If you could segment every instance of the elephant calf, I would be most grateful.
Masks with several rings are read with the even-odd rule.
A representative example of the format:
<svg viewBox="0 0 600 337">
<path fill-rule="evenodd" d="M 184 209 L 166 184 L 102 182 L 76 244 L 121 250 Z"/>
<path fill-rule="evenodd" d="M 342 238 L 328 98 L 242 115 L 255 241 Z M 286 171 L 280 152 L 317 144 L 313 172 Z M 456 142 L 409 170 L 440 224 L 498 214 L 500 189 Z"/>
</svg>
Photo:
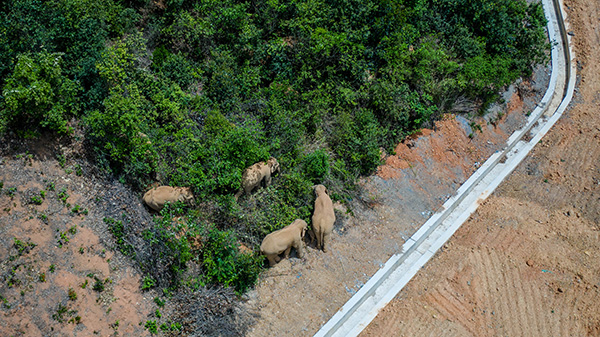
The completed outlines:
<svg viewBox="0 0 600 337">
<path fill-rule="evenodd" d="M 157 211 L 163 210 L 162 209 L 167 202 L 173 202 L 180 201 L 188 205 L 194 205 L 194 198 L 190 188 L 186 187 L 159 186 L 150 190 L 144 194 L 143 199 L 146 204 L 151 208 Z"/>
<path fill-rule="evenodd" d="M 279 171 L 280 167 L 278 161 L 273 156 L 266 162 L 259 162 L 245 169 L 242 175 L 242 188 L 236 193 L 235 197 L 236 201 L 245 191 L 245 195 L 250 195 L 252 191 L 260 186 L 264 181 L 264 186 L 266 187 L 270 185 L 272 175 Z"/>
<path fill-rule="evenodd" d="M 293 223 L 281 229 L 268 234 L 263 240 L 260 247 L 260 250 L 262 254 L 266 255 L 270 266 L 274 266 L 280 259 L 279 254 L 284 253 L 284 258 L 288 258 L 292 247 L 296 249 L 298 258 L 302 258 L 303 254 L 302 240 L 305 234 L 307 224 L 304 220 L 296 219 Z"/>
<path fill-rule="evenodd" d="M 317 249 L 323 249 L 323 252 L 327 252 L 327 242 L 328 242 L 336 219 L 332 201 L 328 195 L 326 187 L 322 185 L 315 186 L 316 197 L 314 211 L 312 218 L 312 226 L 314 235 L 312 242 L 316 236 L 317 241 Z"/>
</svg>

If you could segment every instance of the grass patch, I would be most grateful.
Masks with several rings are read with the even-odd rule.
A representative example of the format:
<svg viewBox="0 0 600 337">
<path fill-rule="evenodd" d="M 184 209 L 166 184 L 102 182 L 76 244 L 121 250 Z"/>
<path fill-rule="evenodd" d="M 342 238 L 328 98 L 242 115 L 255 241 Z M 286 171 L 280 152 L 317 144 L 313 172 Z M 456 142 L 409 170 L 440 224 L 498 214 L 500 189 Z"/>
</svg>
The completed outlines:
<svg viewBox="0 0 600 337">
<path fill-rule="evenodd" d="M 77 298 L 77 294 L 73 288 L 69 288 L 68 291 L 68 296 L 70 300 L 75 301 Z"/>
<path fill-rule="evenodd" d="M 158 332 L 158 328 L 157 324 L 155 320 L 147 320 L 144 326 L 151 334 L 155 334 Z"/>
</svg>

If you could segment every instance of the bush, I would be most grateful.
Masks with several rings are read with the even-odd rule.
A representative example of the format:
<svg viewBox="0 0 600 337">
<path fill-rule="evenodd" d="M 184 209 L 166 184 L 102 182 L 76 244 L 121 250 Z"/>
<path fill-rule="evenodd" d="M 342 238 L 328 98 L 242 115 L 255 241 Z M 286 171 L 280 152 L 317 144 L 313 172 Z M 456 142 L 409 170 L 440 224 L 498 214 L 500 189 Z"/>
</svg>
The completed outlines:
<svg viewBox="0 0 600 337">
<path fill-rule="evenodd" d="M 252 254 L 241 253 L 235 237 L 232 232 L 215 229 L 210 229 L 207 234 L 206 241 L 202 254 L 203 267 L 210 282 L 222 284 L 227 287 L 231 286 L 239 293 L 244 293 L 249 287 L 253 286 L 262 268 L 261 267 L 264 260 L 263 256 L 254 253 Z"/>
<path fill-rule="evenodd" d="M 311 185 L 325 183 L 334 199 L 342 201 L 354 195 L 358 176 L 372 173 L 380 163 L 380 148 L 389 149 L 417 128 L 429 126 L 460 99 L 485 108 L 503 86 L 531 72 L 531 64 L 545 60 L 547 49 L 544 31 L 545 18 L 540 3 L 527 4 L 524 0 L 492 0 L 380 1 L 336 0 L 321 2 L 299 1 L 158 1 L 64 1 L 14 0 L 0 4 L 0 132 L 10 127 L 21 133 L 32 133 L 44 128 L 63 133 L 68 132 L 68 121 L 81 115 L 98 164 L 141 191 L 153 182 L 191 187 L 203 210 L 186 211 L 172 204 L 143 235 L 152 254 L 137 248 L 142 239 L 131 235 L 127 224 L 115 221 L 108 224 L 119 250 L 139 260 L 158 287 L 178 286 L 186 275 L 200 283 L 223 283 L 243 292 L 256 278 L 258 256 L 239 254 L 233 232 L 256 246 L 263 236 L 292 222 L 295 218 L 310 219 L 314 197 Z M 278 158 L 282 170 L 269 187 L 237 202 L 231 196 L 239 189 L 243 169 L 270 156 Z M 188 214 L 194 218 L 175 222 L 172 217 Z"/>
<path fill-rule="evenodd" d="M 329 155 L 325 151 L 321 150 L 317 150 L 310 153 L 305 156 L 302 161 L 303 167 L 304 176 L 314 184 L 319 184 L 323 182 L 324 177 L 328 176 L 330 170 L 329 159 Z"/>
<path fill-rule="evenodd" d="M 380 163 L 379 139 L 383 136 L 383 132 L 371 110 L 359 109 L 354 116 L 346 113 L 342 113 L 337 117 L 338 127 L 332 139 L 333 147 L 337 154 L 347 162 L 349 167 L 356 168 L 361 175 L 371 174 Z"/>
<path fill-rule="evenodd" d="M 79 110 L 79 102 L 77 95 L 81 89 L 78 83 L 67 78 L 63 73 L 61 68 L 62 54 L 58 53 L 39 52 L 34 54 L 22 54 L 17 57 L 17 63 L 13 72 L 7 79 L 3 88 L 4 104 L 0 111 L 0 133 L 4 131 L 6 127 L 14 127 L 18 130 L 34 127 L 46 128 L 59 133 L 68 133 L 67 123 L 72 116 L 76 115 Z"/>
<path fill-rule="evenodd" d="M 155 280 L 151 277 L 146 275 L 143 280 L 141 289 L 143 290 L 147 290 L 153 288 L 155 285 Z"/>
<path fill-rule="evenodd" d="M 98 64 L 99 72 L 109 85 L 109 95 L 102 103 L 102 109 L 90 112 L 85 119 L 89 129 L 89 135 L 98 155 L 107 159 L 116 172 L 125 173 L 132 183 L 139 187 L 144 185 L 153 175 L 156 169 L 156 154 L 149 138 L 144 132 L 144 126 L 152 122 L 153 115 L 148 110 L 149 101 L 143 94 L 136 80 L 137 71 L 136 64 L 139 60 L 138 55 L 144 53 L 144 47 L 139 34 L 118 42 L 106 51 L 102 63 Z"/>
</svg>

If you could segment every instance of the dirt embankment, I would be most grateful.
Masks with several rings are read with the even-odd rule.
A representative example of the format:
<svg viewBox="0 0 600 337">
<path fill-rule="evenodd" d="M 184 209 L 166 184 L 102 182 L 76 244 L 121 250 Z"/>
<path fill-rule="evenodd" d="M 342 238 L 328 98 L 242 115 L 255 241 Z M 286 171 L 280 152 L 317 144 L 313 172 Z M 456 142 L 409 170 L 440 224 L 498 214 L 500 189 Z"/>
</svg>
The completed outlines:
<svg viewBox="0 0 600 337">
<path fill-rule="evenodd" d="M 361 335 L 366 336 L 434 336 L 600 336 L 600 202 L 600 64 L 596 61 L 600 51 L 600 4 L 597 0 L 566 1 L 579 68 L 580 82 L 571 108 L 518 168 L 457 232 L 442 250 L 417 275 L 407 286 L 377 317 Z"/>
<path fill-rule="evenodd" d="M 115 251 L 109 243 L 114 242 L 102 218 L 111 217 L 119 218 L 124 212 L 137 213 L 138 225 L 152 222 L 137 199 L 129 194 L 120 184 L 112 184 L 92 178 L 85 160 L 70 160 L 73 147 L 53 147 L 54 141 L 40 140 L 22 144 L 3 144 L 0 162 L 0 181 L 3 185 L 0 191 L 0 336 L 100 336 L 119 335 L 140 336 L 149 335 L 144 326 L 147 320 L 155 320 L 153 313 L 155 309 L 151 294 L 140 292 L 141 276 L 132 263 Z"/>
</svg>

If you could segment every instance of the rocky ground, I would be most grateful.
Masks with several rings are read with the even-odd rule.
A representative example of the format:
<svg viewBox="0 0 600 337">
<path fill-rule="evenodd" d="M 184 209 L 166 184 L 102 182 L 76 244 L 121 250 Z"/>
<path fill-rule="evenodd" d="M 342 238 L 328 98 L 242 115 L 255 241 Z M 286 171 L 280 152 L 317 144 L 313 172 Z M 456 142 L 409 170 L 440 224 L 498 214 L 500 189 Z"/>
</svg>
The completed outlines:
<svg viewBox="0 0 600 337">
<path fill-rule="evenodd" d="M 146 283 L 146 275 L 154 276 L 153 283 L 165 283 L 168 276 L 160 259 L 160 247 L 153 247 L 143 240 L 141 232 L 154 229 L 151 212 L 141 204 L 141 197 L 113 178 L 98 171 L 89 159 L 82 133 L 77 127 L 75 135 L 62 139 L 10 140 L 0 146 L 0 336 L 145 336 L 155 332 L 165 335 L 241 335 L 253 318 L 244 311 L 235 309 L 240 304 L 231 288 L 201 288 L 191 293 L 182 290 L 167 296 Z"/>
<path fill-rule="evenodd" d="M 58 144 L 42 138 L 41 140 L 2 144 L 2 156 L 0 163 L 0 232 L 0 336 L 40 336 L 143 335 L 148 334 L 144 326 L 147 320 L 154 320 L 154 305 L 151 294 L 140 292 L 141 276 L 130 260 L 115 252 L 114 240 L 103 219 L 108 217 L 120 219 L 124 213 L 133 214 L 139 220 L 136 225 L 143 226 L 151 223 L 151 219 L 138 200 L 118 182 L 111 183 L 94 177 L 94 169 L 81 155 L 80 142 Z"/>
</svg>

